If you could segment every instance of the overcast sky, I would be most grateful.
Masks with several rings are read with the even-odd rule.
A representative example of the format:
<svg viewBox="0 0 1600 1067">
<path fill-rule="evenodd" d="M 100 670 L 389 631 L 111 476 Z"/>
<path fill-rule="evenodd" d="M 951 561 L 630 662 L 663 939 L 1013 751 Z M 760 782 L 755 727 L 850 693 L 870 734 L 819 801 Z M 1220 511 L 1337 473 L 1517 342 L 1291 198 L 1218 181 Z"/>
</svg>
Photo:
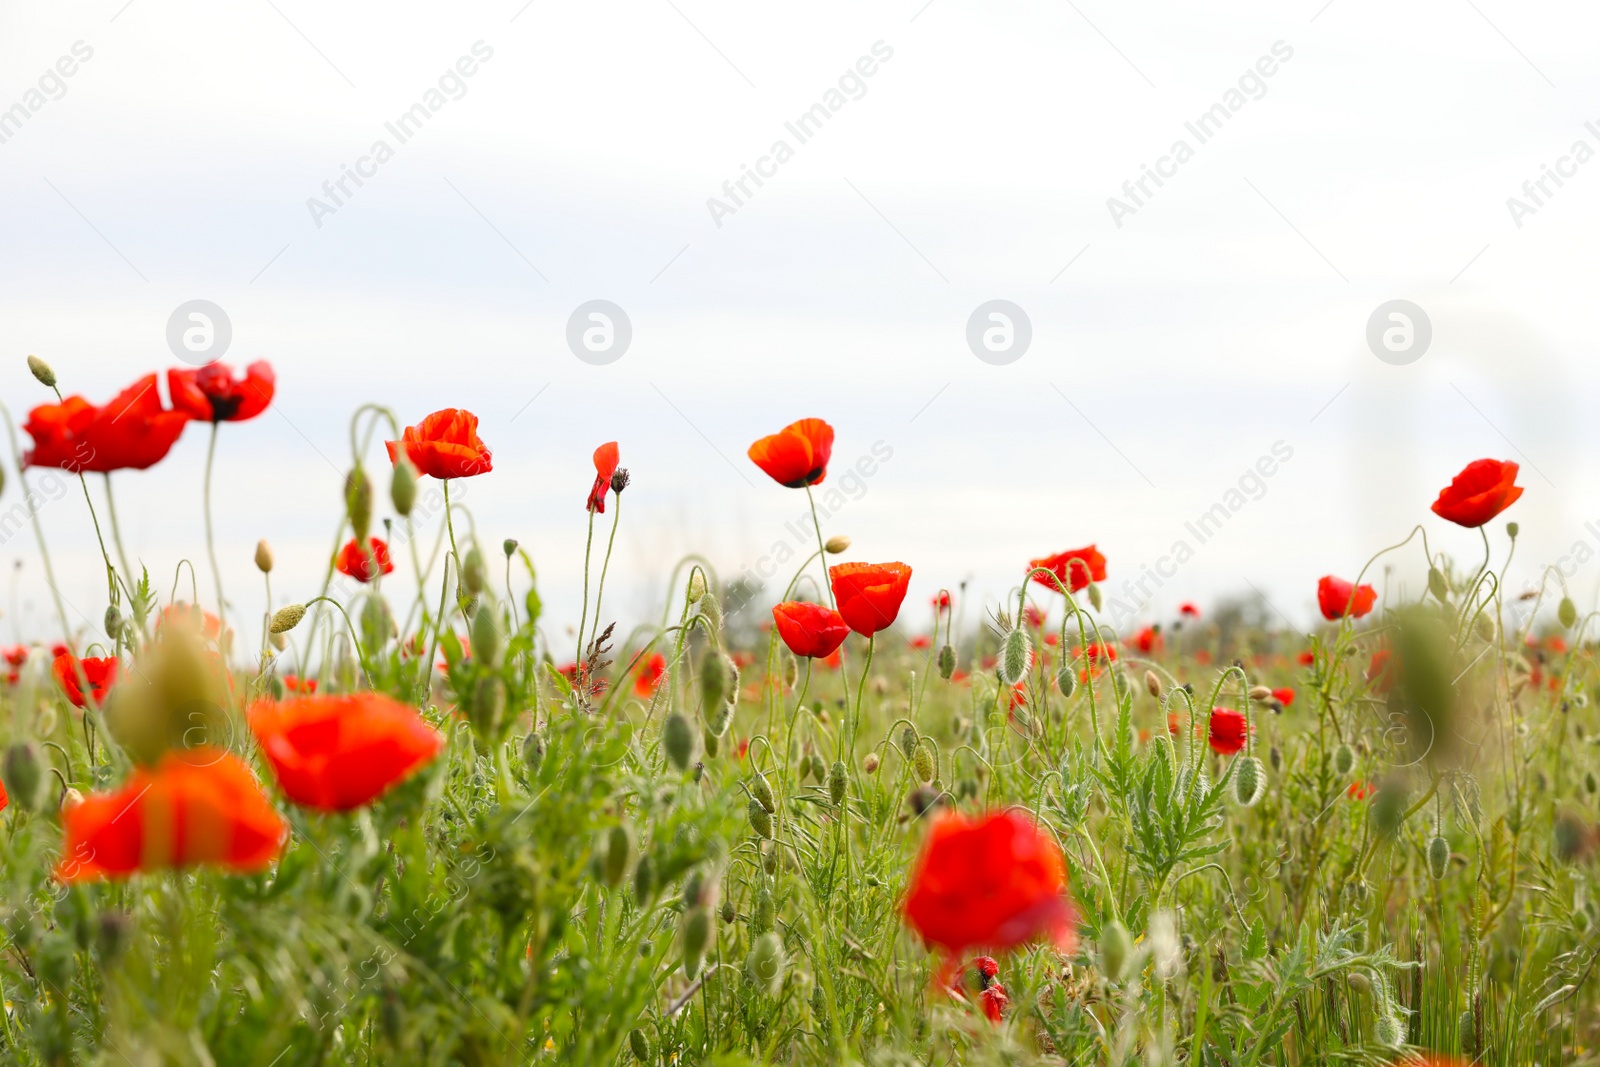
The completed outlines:
<svg viewBox="0 0 1600 1067">
<path fill-rule="evenodd" d="M 407 423 L 447 404 L 477 411 L 496 469 L 463 489 L 486 545 L 517 536 L 533 551 L 553 622 L 576 621 L 591 450 L 614 438 L 631 473 L 608 602 L 629 616 L 648 610 L 679 555 L 700 550 L 730 575 L 759 565 L 804 511 L 804 496 L 772 485 L 743 455 L 750 441 L 799 417 L 824 416 L 837 427 L 836 465 L 890 450 L 826 527 L 855 539 L 850 558 L 911 563 L 917 616 L 940 584 L 998 597 L 1034 556 L 1095 541 L 1110 561 L 1112 594 L 1187 536 L 1196 554 L 1136 608 L 1145 619 L 1256 586 L 1288 620 L 1308 624 L 1318 575 L 1355 573 L 1371 552 L 1424 522 L 1435 545 L 1476 563 L 1479 537 L 1436 520 L 1426 507 L 1459 467 L 1483 455 L 1523 463 L 1519 584 L 1583 540 L 1600 551 L 1597 459 L 1594 294 L 1600 282 L 1600 77 L 1592 56 L 1600 15 L 1591 5 L 1435 0 L 1400 7 L 1359 0 L 1214 5 L 933 1 L 754 5 L 705 0 L 312 5 L 299 0 L 107 0 L 0 6 L 0 353 L 0 396 L 18 418 L 46 396 L 21 365 L 30 351 L 51 360 L 65 389 L 101 402 L 142 374 L 175 365 L 167 321 L 185 301 L 212 300 L 232 324 L 226 362 L 270 359 L 280 379 L 272 411 L 222 430 L 215 497 L 226 584 L 241 614 L 264 603 L 250 557 L 258 537 L 275 545 L 279 601 L 313 593 L 332 542 L 353 409 L 380 401 Z M 200 493 L 206 428 L 192 426 L 164 464 L 115 478 L 128 547 L 167 585 L 180 557 L 204 563 Z M 67 494 L 42 514 L 70 604 L 88 621 L 105 607 L 82 495 Z M 624 309 L 633 337 L 614 363 L 591 365 L 568 348 L 568 318 L 597 298 Z M 1013 362 L 993 366 L 968 347 L 968 319 L 991 299 L 1022 308 L 1032 341 Z M 1422 308 L 1432 342 L 1409 364 L 1382 362 L 1367 343 L 1369 318 L 1393 299 Z M 49 626 L 33 538 L 22 532 L 0 547 L 23 564 L 5 611 L 27 633 Z M 1276 446 L 1292 454 L 1203 546 L 1185 531 Z M 1572 579 L 1585 604 L 1600 584 L 1599 562 Z"/>
</svg>

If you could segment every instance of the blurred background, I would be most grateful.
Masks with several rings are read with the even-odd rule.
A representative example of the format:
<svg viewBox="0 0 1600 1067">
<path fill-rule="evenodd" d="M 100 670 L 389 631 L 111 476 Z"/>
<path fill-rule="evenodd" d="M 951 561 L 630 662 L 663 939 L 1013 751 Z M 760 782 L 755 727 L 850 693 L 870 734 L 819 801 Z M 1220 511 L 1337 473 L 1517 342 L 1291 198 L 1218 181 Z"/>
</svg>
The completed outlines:
<svg viewBox="0 0 1600 1067">
<path fill-rule="evenodd" d="M 513 536 L 534 556 L 553 642 L 578 619 L 591 450 L 614 438 L 630 473 L 606 604 L 627 622 L 657 610 L 674 561 L 700 551 L 728 578 L 771 571 L 781 545 L 797 558 L 773 575 L 780 588 L 809 542 L 804 495 L 775 486 L 744 457 L 749 442 L 803 416 L 826 417 L 838 430 L 826 533 L 853 537 L 849 559 L 907 561 L 915 571 L 906 621 L 922 627 L 940 585 L 992 601 L 1017 583 L 1029 558 L 1094 542 L 1110 560 L 1106 594 L 1142 622 L 1169 618 L 1180 601 L 1256 595 L 1283 625 L 1310 626 L 1320 574 L 1354 575 L 1373 552 L 1423 523 L 1434 546 L 1476 566 L 1481 539 L 1431 516 L 1427 505 L 1465 462 L 1486 455 L 1523 464 L 1514 592 L 1580 544 L 1600 555 L 1593 330 L 1600 262 L 1600 72 L 1591 59 L 1600 13 L 1589 5 L 1468 0 L 1399 6 L 1356 0 L 1210 5 L 937 1 L 762 6 L 703 0 L 314 5 L 298 0 L 111 0 L 0 7 L 0 396 L 17 419 L 48 397 L 22 364 L 34 352 L 55 366 L 63 389 L 102 403 L 142 374 L 183 364 L 168 343 L 168 320 L 189 300 L 212 301 L 232 329 L 224 362 L 272 361 L 277 399 L 257 420 L 222 426 L 214 491 L 219 552 L 235 616 L 258 620 L 266 599 L 251 559 L 258 538 L 272 542 L 278 603 L 315 593 L 332 547 L 355 407 L 381 402 L 407 424 L 444 405 L 476 411 L 496 470 L 458 487 L 491 558 Z M 180 558 L 194 559 L 208 601 L 200 490 L 208 427 L 199 425 L 155 469 L 115 476 L 125 541 L 166 592 Z M 85 503 L 74 484 L 41 513 L 74 618 L 98 627 L 105 595 Z M 4 636 L 46 637 L 55 629 L 31 531 L 8 522 Z M 568 343 L 569 319 L 593 299 L 622 308 L 632 331 L 625 349 L 579 355 Z M 1392 300 L 1410 301 L 1411 344 L 1380 360 L 1368 324 Z M 969 320 L 990 300 L 1014 304 L 1008 350 L 969 345 Z M 1600 562 L 1571 563 L 1568 577 L 1579 604 L 1594 603 Z M 1182 539 L 1194 553 L 1172 576 L 1130 587 Z M 1399 556 L 1388 590 L 1418 589 L 1421 554 Z M 1229 517 L 1203 544 L 1185 526 L 1221 502 Z M 874 474 L 844 483 L 840 471 L 878 450 Z M 1277 450 L 1272 477 L 1247 475 Z"/>
</svg>

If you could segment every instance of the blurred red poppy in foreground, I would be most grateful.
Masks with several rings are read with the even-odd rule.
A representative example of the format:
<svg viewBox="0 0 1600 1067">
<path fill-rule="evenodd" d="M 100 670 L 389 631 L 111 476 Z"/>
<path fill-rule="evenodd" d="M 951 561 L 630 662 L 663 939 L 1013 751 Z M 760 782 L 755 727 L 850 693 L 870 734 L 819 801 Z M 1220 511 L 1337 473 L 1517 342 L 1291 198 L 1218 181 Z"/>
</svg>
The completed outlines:
<svg viewBox="0 0 1600 1067">
<path fill-rule="evenodd" d="M 247 766 L 232 754 L 216 748 L 200 747 L 166 754 L 154 769 L 136 767 L 119 790 L 92 793 L 60 814 L 64 831 L 63 854 L 54 871 L 63 882 L 80 882 L 203 864 L 219 866 L 233 873 L 252 873 L 268 867 L 280 854 L 289 831 Z"/>
<path fill-rule="evenodd" d="M 800 488 L 820 483 L 824 480 L 834 441 L 834 429 L 822 419 L 808 418 L 793 423 L 777 433 L 757 440 L 748 449 L 748 457 L 775 481 L 788 488 Z"/>
<path fill-rule="evenodd" d="M 117 676 L 118 660 L 114 657 L 97 658 L 87 657 L 80 660 L 67 652 L 55 658 L 52 664 L 52 671 L 63 692 L 71 703 L 80 708 L 87 707 L 87 700 L 81 684 L 78 669 L 80 664 L 92 698 L 97 706 L 103 703 L 106 690 L 112 685 Z"/>
<path fill-rule="evenodd" d="M 838 611 L 814 603 L 789 601 L 778 604 L 772 609 L 774 624 L 781 639 L 794 655 L 812 658 L 824 658 L 833 655 L 848 635 L 850 628 Z"/>
<path fill-rule="evenodd" d="M 1523 488 L 1513 484 L 1520 468 L 1515 462 L 1480 459 L 1468 464 L 1439 495 L 1431 507 L 1434 514 L 1467 528 L 1481 527 L 1505 510 L 1523 494 Z"/>
<path fill-rule="evenodd" d="M 1040 574 L 1033 574 L 1033 581 L 1053 590 L 1059 590 L 1059 585 L 1064 585 L 1073 592 L 1081 591 L 1091 583 L 1106 580 L 1106 560 L 1094 544 L 1082 548 L 1069 550 L 1029 561 L 1029 568 L 1043 568 L 1053 573 L 1059 582 Z"/>
<path fill-rule="evenodd" d="M 881 564 L 845 563 L 828 568 L 839 614 L 851 630 L 868 637 L 893 625 L 909 585 L 911 567 L 899 562 Z"/>
<path fill-rule="evenodd" d="M 24 466 L 59 468 L 75 473 L 149 468 L 167 455 L 190 417 L 182 411 L 163 409 L 157 386 L 157 376 L 153 373 L 143 377 L 103 406 L 95 406 L 80 396 L 70 396 L 60 403 L 41 405 L 33 409 L 23 427 L 33 439 L 35 446 L 24 454 Z"/>
<path fill-rule="evenodd" d="M 462 409 L 445 408 L 426 416 L 418 425 L 405 427 L 400 442 L 385 442 L 392 463 L 397 461 L 402 447 L 406 456 L 421 474 L 441 479 L 464 478 L 492 471 L 492 454 L 477 434 L 478 418 L 473 414 Z"/>
<path fill-rule="evenodd" d="M 198 421 L 211 422 L 248 420 L 262 413 L 271 402 L 275 389 L 275 376 L 269 362 L 258 361 L 248 365 L 243 378 L 236 378 L 229 365 L 217 361 L 195 369 L 170 369 L 167 374 L 169 392 L 174 409 L 179 410 Z"/>
<path fill-rule="evenodd" d="M 596 449 L 592 456 L 596 474 L 586 505 L 590 512 L 604 513 L 606 496 L 619 463 L 619 452 L 618 443 L 613 441 L 603 444 Z"/>
<path fill-rule="evenodd" d="M 1240 712 L 1226 707 L 1215 707 L 1210 717 L 1208 742 L 1211 748 L 1220 755 L 1229 756 L 1236 754 L 1244 749 L 1250 727 L 1246 716 Z"/>
<path fill-rule="evenodd" d="M 368 804 L 434 758 L 443 747 L 445 739 L 411 707 L 381 693 L 367 692 L 341 696 L 306 696 L 279 701 L 261 700 L 250 706 L 248 720 L 284 794 L 296 804 L 324 812 L 347 811 Z"/>
<path fill-rule="evenodd" d="M 370 537 L 366 552 L 355 538 L 344 545 L 336 558 L 335 566 L 337 571 L 362 583 L 371 582 L 378 574 L 386 575 L 394 571 L 387 544 L 379 538 Z"/>
<path fill-rule="evenodd" d="M 1359 618 L 1369 613 L 1376 603 L 1377 595 L 1373 586 L 1364 584 L 1357 587 L 1349 582 L 1330 575 L 1319 579 L 1317 590 L 1319 607 L 1326 620 L 1336 620 L 1345 617 Z"/>
<path fill-rule="evenodd" d="M 637 665 L 633 688 L 635 695 L 647 699 L 653 696 L 665 674 L 666 662 L 664 654 L 657 652 L 636 661 Z"/>
<path fill-rule="evenodd" d="M 1069 951 L 1076 942 L 1076 914 L 1066 894 L 1065 862 L 1056 843 L 1023 812 L 1009 810 L 972 818 L 951 811 L 936 817 L 912 872 L 903 910 L 906 919 L 928 944 L 956 955 L 976 946 L 1005 950 L 1040 938 L 1049 941 L 1060 951 Z"/>
</svg>

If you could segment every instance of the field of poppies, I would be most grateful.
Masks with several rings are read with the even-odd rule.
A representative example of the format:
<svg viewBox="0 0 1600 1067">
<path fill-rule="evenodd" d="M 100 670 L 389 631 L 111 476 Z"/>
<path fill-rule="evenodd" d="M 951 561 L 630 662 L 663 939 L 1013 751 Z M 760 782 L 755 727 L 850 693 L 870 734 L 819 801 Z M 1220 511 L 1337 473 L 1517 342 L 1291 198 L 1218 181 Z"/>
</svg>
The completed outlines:
<svg viewBox="0 0 1600 1067">
<path fill-rule="evenodd" d="M 144 378 L 102 406 L 58 389 L 54 369 L 29 357 L 39 403 L 10 431 L 3 494 L 26 508 L 41 568 L 56 582 L 30 476 L 52 467 L 80 480 L 104 570 L 104 625 L 81 625 L 56 598 L 57 630 L 6 650 L 0 689 L 0 1062 L 32 1065 L 593 1064 L 1568 1064 L 1597 1063 L 1596 714 L 1595 642 L 1557 572 L 1519 593 L 1503 585 L 1516 545 L 1517 464 L 1473 460 L 1369 563 L 1316 583 L 1324 625 L 1304 635 L 1191 604 L 1118 634 L 1102 615 L 1101 585 L 1117 564 L 1094 544 L 1020 561 L 1005 600 L 983 603 L 958 586 L 916 603 L 891 545 L 857 546 L 819 524 L 810 556 L 739 614 L 709 562 L 684 559 L 657 622 L 620 630 L 604 596 L 632 446 L 604 443 L 572 486 L 572 522 L 588 525 L 585 558 L 536 562 L 583 572 L 577 637 L 545 630 L 533 559 L 514 541 L 476 543 L 459 504 L 428 520 L 444 549 L 431 561 L 416 550 L 418 485 L 496 474 L 473 414 L 448 407 L 414 421 L 370 404 L 355 412 L 339 546 L 321 574 L 283 574 L 264 542 L 253 560 L 276 599 L 263 619 L 230 613 L 224 585 L 247 561 L 218 561 L 208 518 L 197 574 L 177 584 L 129 567 L 113 507 L 115 471 L 156 466 L 183 432 L 241 433 L 273 400 L 272 368 L 213 365 Z M 796 499 L 827 479 L 834 429 L 807 417 L 749 445 L 748 461 Z M 1482 532 L 1483 557 L 1456 562 L 1428 543 L 1448 523 Z M 1420 599 L 1379 583 L 1390 563 L 1428 574 Z M 393 599 L 383 579 L 410 567 L 423 594 Z"/>
</svg>

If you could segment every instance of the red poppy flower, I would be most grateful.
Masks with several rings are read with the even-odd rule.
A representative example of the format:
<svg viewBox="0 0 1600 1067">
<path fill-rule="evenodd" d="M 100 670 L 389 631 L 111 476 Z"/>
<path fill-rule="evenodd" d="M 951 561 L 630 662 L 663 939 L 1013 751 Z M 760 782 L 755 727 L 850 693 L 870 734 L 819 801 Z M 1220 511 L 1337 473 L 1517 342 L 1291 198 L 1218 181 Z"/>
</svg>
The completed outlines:
<svg viewBox="0 0 1600 1067">
<path fill-rule="evenodd" d="M 1246 716 L 1241 712 L 1223 707 L 1215 707 L 1210 717 L 1208 744 L 1219 755 L 1230 756 L 1242 751 L 1245 746 L 1250 727 Z"/>
<path fill-rule="evenodd" d="M 0 782 L 0 811 L 2 811 L 8 806 L 9 800 L 8 795 L 5 789 L 3 782 Z"/>
<path fill-rule="evenodd" d="M 952 601 L 951 594 L 946 590 L 942 590 L 932 598 L 932 604 L 935 609 L 936 613 L 948 611 L 952 608 Z"/>
<path fill-rule="evenodd" d="M 1059 644 L 1059 636 L 1056 632 L 1045 633 L 1042 640 L 1044 644 L 1050 647 L 1054 647 Z"/>
<path fill-rule="evenodd" d="M 233 873 L 252 873 L 266 868 L 281 854 L 289 827 L 273 808 L 252 772 L 237 756 L 217 748 L 199 747 L 167 753 L 154 768 L 135 767 L 121 789 L 92 793 L 60 815 L 64 831 L 63 854 L 55 869 L 56 878 L 71 883 L 205 864 L 219 866 Z"/>
<path fill-rule="evenodd" d="M 826 656 L 820 658 L 821 665 L 830 670 L 837 670 L 841 669 L 842 663 L 841 649 L 835 649 L 833 652 Z"/>
<path fill-rule="evenodd" d="M 772 609 L 774 624 L 781 639 L 794 655 L 813 658 L 823 658 L 835 655 L 847 636 L 850 628 L 838 611 L 814 603 L 790 601 L 778 604 Z"/>
<path fill-rule="evenodd" d="M 829 574 L 839 613 L 852 631 L 869 637 L 893 624 L 905 596 L 912 569 L 903 563 L 893 562 L 882 564 L 846 563 L 829 567 Z"/>
<path fill-rule="evenodd" d="M 1023 610 L 1023 616 L 1026 623 L 1036 629 L 1042 627 L 1047 617 L 1047 612 L 1029 603 Z"/>
<path fill-rule="evenodd" d="M 355 538 L 344 545 L 336 558 L 335 565 L 337 571 L 362 583 L 371 582 L 377 575 L 386 575 L 394 571 L 387 544 L 379 538 L 370 537 L 369 544 L 370 557 Z"/>
<path fill-rule="evenodd" d="M 1285 707 L 1291 706 L 1296 697 L 1296 693 L 1294 689 L 1287 687 L 1272 689 L 1272 694 L 1279 704 Z"/>
<path fill-rule="evenodd" d="M 318 687 L 318 681 L 314 679 L 304 679 L 294 674 L 285 674 L 282 679 L 285 690 L 292 693 L 298 693 L 311 694 L 315 693 Z"/>
<path fill-rule="evenodd" d="M 652 697 L 665 675 L 666 661 L 662 653 L 657 652 L 636 661 L 637 667 L 633 688 L 636 696 L 645 699 Z"/>
<path fill-rule="evenodd" d="M 400 442 L 385 442 L 392 463 L 397 461 L 402 447 L 407 457 L 420 473 L 441 479 L 464 478 L 492 471 L 492 454 L 477 434 L 477 416 L 463 409 L 445 408 L 426 416 L 418 425 L 405 427 Z"/>
<path fill-rule="evenodd" d="M 0 654 L 8 665 L 14 668 L 19 667 L 25 662 L 28 656 L 28 648 L 22 644 L 0 649 Z"/>
<path fill-rule="evenodd" d="M 1375 793 L 1375 787 L 1370 783 L 1362 781 L 1354 781 L 1347 788 L 1347 796 L 1355 800 L 1366 800 Z"/>
<path fill-rule="evenodd" d="M 1391 670 L 1392 652 L 1390 648 L 1385 647 L 1375 650 L 1365 672 L 1365 679 L 1380 693 L 1386 692 L 1391 688 L 1393 679 Z"/>
<path fill-rule="evenodd" d="M 909 642 L 911 648 L 917 650 L 925 650 L 931 647 L 931 637 L 926 634 L 919 634 L 912 637 Z"/>
<path fill-rule="evenodd" d="M 197 421 L 212 422 L 249 420 L 262 413 L 271 402 L 275 389 L 275 375 L 269 363 L 258 360 L 247 367 L 242 378 L 236 378 L 230 365 L 218 362 L 192 369 L 170 369 L 167 374 L 169 391 L 174 409 L 182 411 Z"/>
<path fill-rule="evenodd" d="M 1179 614 L 1185 617 L 1199 617 L 1201 614 L 1200 608 L 1192 602 L 1183 602 L 1179 607 Z"/>
<path fill-rule="evenodd" d="M 1117 661 L 1118 655 L 1116 647 L 1108 642 L 1104 643 L 1095 642 L 1082 649 L 1078 650 L 1078 655 L 1086 657 L 1090 663 L 1097 663 L 1103 661 L 1108 663 Z"/>
<path fill-rule="evenodd" d="M 824 480 L 833 445 L 834 429 L 822 419 L 808 418 L 792 423 L 776 434 L 756 440 L 748 449 L 748 457 L 775 481 L 788 488 L 799 488 L 820 483 Z"/>
<path fill-rule="evenodd" d="M 1056 841 L 1023 812 L 1010 810 L 972 818 L 948 810 L 935 818 L 914 867 L 903 907 L 905 919 L 928 943 L 956 956 L 977 945 L 1005 950 L 1043 937 L 1065 952 L 1074 946 L 1076 914 L 1066 894 L 1066 867 Z"/>
<path fill-rule="evenodd" d="M 618 443 L 613 441 L 600 445 L 593 454 L 593 461 L 596 471 L 596 476 L 587 501 L 587 510 L 604 514 L 606 498 L 611 482 L 619 463 L 619 454 Z"/>
<path fill-rule="evenodd" d="M 63 692 L 71 703 L 81 709 L 88 705 L 80 684 L 78 669 L 79 663 L 89 688 L 89 693 L 97 707 L 103 703 L 106 690 L 112 685 L 117 676 L 118 660 L 114 657 L 103 658 L 87 657 L 80 660 L 68 653 L 55 657 L 52 665 L 52 671 Z"/>
<path fill-rule="evenodd" d="M 57 468 L 76 473 L 149 468 L 167 455 L 190 418 L 181 411 L 163 409 L 157 386 L 157 376 L 153 373 L 140 379 L 103 406 L 94 406 L 80 396 L 70 396 L 60 403 L 34 407 L 24 425 L 35 446 L 24 454 L 25 466 Z"/>
<path fill-rule="evenodd" d="M 1021 707 L 1025 707 L 1028 699 L 1027 687 L 1025 682 L 1017 682 L 1012 686 L 1008 696 L 1008 711 L 1013 711 Z"/>
<path fill-rule="evenodd" d="M 1106 560 L 1094 544 L 1083 548 L 1073 549 L 1029 561 L 1030 568 L 1043 568 L 1053 573 L 1058 581 L 1074 592 L 1084 589 L 1091 583 L 1106 580 Z M 1058 582 L 1040 574 L 1033 574 L 1033 581 L 1053 590 L 1059 589 Z"/>
<path fill-rule="evenodd" d="M 1310 650 L 1304 650 L 1297 654 L 1296 661 L 1299 665 L 1306 666 L 1314 664 L 1315 660 L 1315 653 Z"/>
<path fill-rule="evenodd" d="M 1009 1004 L 1009 998 L 1002 984 L 997 981 L 998 967 L 996 962 L 992 957 L 980 956 L 973 961 L 973 981 L 977 984 L 979 1004 L 986 1018 L 997 1024 L 1001 1022 L 1005 1011 Z"/>
<path fill-rule="evenodd" d="M 1430 509 L 1437 515 L 1461 526 L 1469 528 L 1481 527 L 1505 510 L 1523 494 L 1523 488 L 1513 484 L 1520 468 L 1515 462 L 1480 459 L 1468 464 L 1439 495 Z"/>
<path fill-rule="evenodd" d="M 1359 618 L 1369 613 L 1376 603 L 1377 595 L 1374 587 L 1365 584 L 1358 586 L 1328 574 L 1319 580 L 1317 590 L 1319 607 L 1326 620 L 1335 620 L 1345 617 Z"/>
<path fill-rule="evenodd" d="M 364 692 L 340 696 L 303 696 L 280 701 L 261 700 L 249 707 L 248 720 L 284 794 L 296 804 L 324 812 L 347 811 L 367 805 L 439 754 L 445 739 L 413 708 L 381 693 Z"/>
<path fill-rule="evenodd" d="M 1133 645 L 1141 652 L 1148 655 L 1159 651 L 1163 643 L 1162 637 L 1159 630 L 1153 626 L 1146 626 L 1135 634 L 1132 640 Z"/>
</svg>

